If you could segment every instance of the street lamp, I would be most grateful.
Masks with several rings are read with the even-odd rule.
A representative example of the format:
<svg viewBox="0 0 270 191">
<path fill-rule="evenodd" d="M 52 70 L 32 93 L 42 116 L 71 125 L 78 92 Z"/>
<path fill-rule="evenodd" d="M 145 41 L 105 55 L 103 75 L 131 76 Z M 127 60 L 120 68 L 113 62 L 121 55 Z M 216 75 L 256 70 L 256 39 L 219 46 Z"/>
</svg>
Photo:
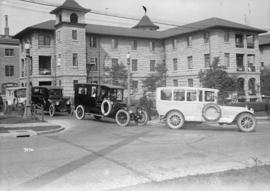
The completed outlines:
<svg viewBox="0 0 270 191">
<path fill-rule="evenodd" d="M 31 117 L 31 113 L 30 98 L 31 100 L 30 93 L 30 52 L 31 44 L 28 42 L 26 42 L 24 46 L 26 55 L 26 59 L 27 67 L 26 66 L 27 72 L 26 70 L 27 74 L 27 78 L 26 95 L 26 99 L 27 97 L 26 102 L 25 109 L 23 118 L 29 118 Z"/>
<path fill-rule="evenodd" d="M 128 72 L 128 90 L 127 101 L 127 105 L 129 109 L 130 105 L 130 53 L 128 52 L 126 56 L 127 60 Z"/>
</svg>

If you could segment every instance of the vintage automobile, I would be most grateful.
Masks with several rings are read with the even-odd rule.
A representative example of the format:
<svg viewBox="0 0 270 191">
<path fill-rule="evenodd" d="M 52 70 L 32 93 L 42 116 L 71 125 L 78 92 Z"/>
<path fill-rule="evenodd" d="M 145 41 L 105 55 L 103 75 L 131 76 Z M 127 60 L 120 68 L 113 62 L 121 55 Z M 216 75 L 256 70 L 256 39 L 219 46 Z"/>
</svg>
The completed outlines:
<svg viewBox="0 0 270 191">
<path fill-rule="evenodd" d="M 10 88 L 6 88 L 6 95 L 5 97 L 8 105 L 17 105 L 21 106 L 25 105 L 26 101 L 26 87 L 8 87 Z"/>
<path fill-rule="evenodd" d="M 5 105 L 4 100 L 0 94 L 0 113 L 5 111 Z"/>
<path fill-rule="evenodd" d="M 124 101 L 124 91 L 123 87 L 119 86 L 112 85 L 106 84 L 100 84 L 102 85 L 94 84 L 80 83 L 75 85 L 75 89 L 74 102 L 76 110 L 76 118 L 80 120 L 84 118 L 86 114 L 92 115 L 95 119 L 99 120 L 103 117 L 106 117 L 115 119 L 118 125 L 123 126 L 127 126 L 130 121 L 134 121 L 139 125 L 145 125 L 148 121 L 148 117 L 146 112 L 143 108 L 139 107 L 132 107 L 128 108 L 126 103 Z"/>
<path fill-rule="evenodd" d="M 254 116 L 254 110 L 245 107 L 222 106 L 217 104 L 218 94 L 218 90 L 214 89 L 205 88 L 185 87 L 161 87 L 157 88 L 156 97 L 156 105 L 157 111 L 161 118 L 165 119 L 168 126 L 173 129 L 178 129 L 182 127 L 185 121 L 198 122 L 216 122 L 220 124 L 236 124 L 241 131 L 246 132 L 250 132 L 255 130 L 256 126 L 256 120 Z"/>
<path fill-rule="evenodd" d="M 62 91 L 64 90 L 60 87 L 52 86 L 35 86 L 37 87 L 32 87 L 32 92 L 31 96 L 32 104 L 35 104 L 41 107 L 42 106 L 45 112 L 46 110 L 49 114 L 51 118 L 52 117 L 54 116 L 56 112 L 66 112 L 70 113 L 71 111 L 71 101 L 69 97 L 63 97 Z"/>
</svg>

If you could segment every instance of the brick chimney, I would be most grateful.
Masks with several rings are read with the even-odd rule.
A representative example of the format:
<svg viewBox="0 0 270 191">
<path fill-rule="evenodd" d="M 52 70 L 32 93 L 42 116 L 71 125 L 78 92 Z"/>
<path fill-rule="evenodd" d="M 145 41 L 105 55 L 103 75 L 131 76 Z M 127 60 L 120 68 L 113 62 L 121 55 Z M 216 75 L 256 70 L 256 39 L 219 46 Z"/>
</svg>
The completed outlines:
<svg viewBox="0 0 270 191">
<path fill-rule="evenodd" d="M 5 36 L 9 36 L 9 32 L 8 21 L 8 15 L 5 15 L 5 23 L 4 34 Z"/>
</svg>

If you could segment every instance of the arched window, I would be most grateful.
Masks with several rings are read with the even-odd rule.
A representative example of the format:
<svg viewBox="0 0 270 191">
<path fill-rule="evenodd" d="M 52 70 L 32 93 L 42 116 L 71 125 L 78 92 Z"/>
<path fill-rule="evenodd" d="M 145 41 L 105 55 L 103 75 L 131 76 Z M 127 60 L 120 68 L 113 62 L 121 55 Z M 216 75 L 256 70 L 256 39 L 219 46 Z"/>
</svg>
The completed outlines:
<svg viewBox="0 0 270 191">
<path fill-rule="evenodd" d="M 237 81 L 237 89 L 238 95 L 245 95 L 244 88 L 244 79 L 242 78 L 238 78 Z"/>
<path fill-rule="evenodd" d="M 70 15 L 70 22 L 73 23 L 78 23 L 78 18 L 77 14 L 73 13 Z"/>
<path fill-rule="evenodd" d="M 249 95 L 256 95 L 255 85 L 256 83 L 256 79 L 254 78 L 250 78 L 248 82 L 248 86 L 249 92 L 248 90 Z"/>
</svg>

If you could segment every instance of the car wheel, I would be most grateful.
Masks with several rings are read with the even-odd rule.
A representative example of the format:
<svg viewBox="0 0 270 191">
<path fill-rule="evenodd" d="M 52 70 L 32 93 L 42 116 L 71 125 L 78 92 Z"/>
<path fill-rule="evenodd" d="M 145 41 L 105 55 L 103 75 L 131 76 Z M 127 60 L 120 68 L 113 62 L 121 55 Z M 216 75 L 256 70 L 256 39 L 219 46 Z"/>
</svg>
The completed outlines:
<svg viewBox="0 0 270 191">
<path fill-rule="evenodd" d="M 221 109 L 217 104 L 213 103 L 209 103 L 205 105 L 202 110 L 202 114 L 203 118 L 207 121 L 217 121 L 221 118 L 222 112 L 221 114 Z"/>
<path fill-rule="evenodd" d="M 101 116 L 94 115 L 94 117 L 96 120 L 100 120 L 101 118 Z"/>
<path fill-rule="evenodd" d="M 115 119 L 118 125 L 124 127 L 128 125 L 130 121 L 130 117 L 129 113 L 125 110 L 121 109 L 116 113 Z"/>
<path fill-rule="evenodd" d="M 50 117 L 53 117 L 55 113 L 55 107 L 52 103 L 49 107 L 49 113 Z"/>
<path fill-rule="evenodd" d="M 184 123 L 184 117 L 182 113 L 177 111 L 172 111 L 167 115 L 166 119 L 167 125 L 172 129 L 178 129 L 182 127 Z"/>
<path fill-rule="evenodd" d="M 139 115 L 139 120 L 138 118 L 137 124 L 140 126 L 146 125 L 148 121 L 148 116 L 146 111 L 142 110 L 143 111 L 139 111 L 141 112 L 137 115 Z"/>
<path fill-rule="evenodd" d="M 85 115 L 85 110 L 83 106 L 82 105 L 78 105 L 80 106 L 77 106 L 76 110 L 75 114 L 76 112 L 76 118 L 80 120 L 84 119 Z"/>
<path fill-rule="evenodd" d="M 241 131 L 246 132 L 250 132 L 255 130 L 256 126 L 256 120 L 254 116 L 255 115 L 253 115 L 249 113 L 244 113 L 240 114 L 237 118 L 237 125 L 240 130 Z"/>
</svg>

